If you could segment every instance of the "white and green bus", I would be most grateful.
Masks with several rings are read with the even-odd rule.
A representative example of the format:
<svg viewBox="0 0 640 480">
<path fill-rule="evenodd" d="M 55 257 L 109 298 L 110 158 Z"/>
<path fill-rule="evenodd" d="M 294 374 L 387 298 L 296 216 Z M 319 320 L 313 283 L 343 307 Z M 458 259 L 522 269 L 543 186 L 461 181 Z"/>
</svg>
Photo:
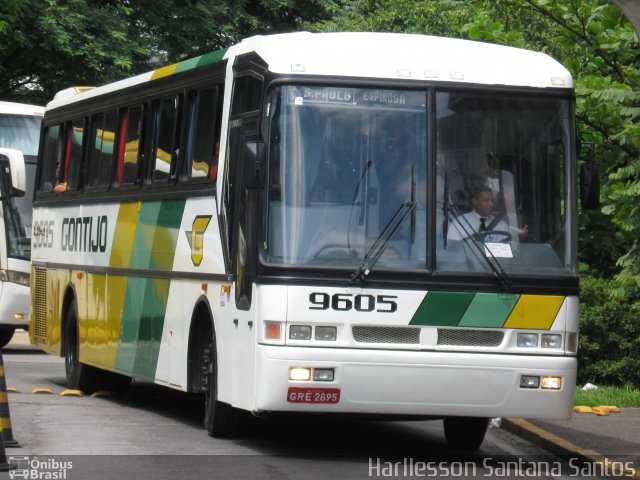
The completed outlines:
<svg viewBox="0 0 640 480">
<path fill-rule="evenodd" d="M 86 390 L 125 384 L 134 377 L 179 390 L 205 394 L 205 427 L 213 436 L 233 436 L 242 410 L 261 416 L 276 412 L 360 414 L 444 419 L 445 436 L 452 446 L 473 449 L 481 444 L 489 417 L 568 418 L 576 380 L 579 288 L 576 260 L 577 185 L 573 81 L 567 70 L 545 54 L 483 43 L 415 35 L 359 33 L 296 33 L 248 38 L 235 46 L 81 93 L 59 96 L 47 105 L 41 139 L 34 207 L 31 343 L 65 359 L 68 387 Z M 475 208 L 475 192 L 491 190 L 486 232 L 479 232 L 469 219 Z"/>
<path fill-rule="evenodd" d="M 30 295 L 29 290 L 32 204 L 34 183 L 40 131 L 44 108 L 27 104 L 0 101 L 0 197 L 2 201 L 0 208 L 0 347 L 7 345 L 11 340 L 16 329 L 27 329 L 29 324 Z M 11 169 L 16 161 L 20 164 L 24 177 L 20 179 L 11 177 Z M 23 182 L 17 190 L 11 179 Z"/>
</svg>

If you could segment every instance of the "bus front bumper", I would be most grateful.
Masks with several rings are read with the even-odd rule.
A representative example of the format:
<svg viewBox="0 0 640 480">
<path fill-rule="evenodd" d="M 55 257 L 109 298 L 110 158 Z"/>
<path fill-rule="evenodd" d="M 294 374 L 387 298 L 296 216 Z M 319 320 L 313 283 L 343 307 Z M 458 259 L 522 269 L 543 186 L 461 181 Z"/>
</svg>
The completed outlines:
<svg viewBox="0 0 640 480">
<path fill-rule="evenodd" d="M 476 353 L 372 350 L 364 349 L 322 349 L 259 345 L 257 355 L 255 411 L 323 412 L 398 415 L 552 418 L 565 419 L 571 415 L 576 379 L 577 362 L 574 356 L 534 356 Z M 334 370 L 334 381 L 294 381 L 289 379 L 290 370 L 295 367 Z M 530 377 L 561 377 L 561 387 L 556 390 L 521 387 L 522 375 Z"/>
<path fill-rule="evenodd" d="M 4 325 L 27 328 L 29 323 L 30 299 L 30 292 L 29 287 L 9 282 L 2 282 L 0 285 L 0 326 Z"/>
</svg>

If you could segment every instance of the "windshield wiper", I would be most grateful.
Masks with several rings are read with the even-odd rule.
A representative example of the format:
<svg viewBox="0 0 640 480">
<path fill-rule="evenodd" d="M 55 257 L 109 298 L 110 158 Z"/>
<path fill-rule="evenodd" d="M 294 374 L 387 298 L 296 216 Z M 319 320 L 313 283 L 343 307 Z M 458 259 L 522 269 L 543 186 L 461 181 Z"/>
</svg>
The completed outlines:
<svg viewBox="0 0 640 480">
<path fill-rule="evenodd" d="M 477 251 L 478 255 L 485 261 L 497 279 L 501 286 L 509 290 L 512 288 L 512 281 L 500 263 L 486 243 L 483 238 L 474 233 L 473 229 L 469 223 L 466 227 L 463 222 L 466 218 L 455 210 L 459 207 L 456 205 L 450 205 L 446 207 L 447 213 L 446 217 L 448 222 L 449 216 L 453 211 L 457 225 L 462 228 L 464 235 L 463 239 L 467 244 L 471 244 Z"/>
<path fill-rule="evenodd" d="M 416 209 L 416 201 L 403 202 L 398 208 L 392 217 L 382 230 L 376 239 L 365 254 L 362 262 L 356 270 L 351 276 L 351 281 L 364 281 L 372 269 L 380 258 L 408 215 Z"/>
</svg>

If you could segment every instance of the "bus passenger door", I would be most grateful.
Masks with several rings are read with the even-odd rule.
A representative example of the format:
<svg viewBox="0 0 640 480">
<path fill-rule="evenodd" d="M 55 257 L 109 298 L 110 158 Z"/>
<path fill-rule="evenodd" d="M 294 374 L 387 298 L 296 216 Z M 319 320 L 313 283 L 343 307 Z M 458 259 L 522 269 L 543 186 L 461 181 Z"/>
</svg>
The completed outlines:
<svg viewBox="0 0 640 480">
<path fill-rule="evenodd" d="M 244 188 L 243 177 L 243 166 L 247 143 L 257 139 L 262 93 L 262 79 L 250 74 L 244 74 L 235 79 L 229 130 L 227 152 L 227 177 L 225 199 L 227 203 L 226 223 L 230 230 L 227 240 L 229 265 L 235 277 L 234 300 L 235 305 L 233 323 L 234 332 L 233 337 L 233 404 L 239 407 L 252 408 L 256 341 L 255 308 L 252 299 L 255 269 L 256 241 L 257 192 Z"/>
</svg>

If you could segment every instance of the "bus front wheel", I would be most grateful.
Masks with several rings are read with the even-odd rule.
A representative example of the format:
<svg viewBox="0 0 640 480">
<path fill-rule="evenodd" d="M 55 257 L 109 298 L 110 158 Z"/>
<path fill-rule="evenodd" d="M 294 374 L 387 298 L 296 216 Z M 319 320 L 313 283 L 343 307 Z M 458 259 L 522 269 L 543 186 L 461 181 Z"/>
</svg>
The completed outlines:
<svg viewBox="0 0 640 480">
<path fill-rule="evenodd" d="M 472 451 L 479 449 L 483 441 L 487 430 L 489 419 L 476 417 L 446 417 L 443 422 L 446 441 L 452 447 L 459 450 Z"/>
<path fill-rule="evenodd" d="M 239 411 L 235 408 L 228 404 L 217 400 L 217 360 L 216 355 L 215 342 L 212 342 L 205 351 L 203 361 L 205 366 L 206 372 L 207 383 L 205 391 L 205 413 L 204 424 L 210 436 L 220 438 L 231 437 L 237 434 L 239 423 Z"/>
</svg>

